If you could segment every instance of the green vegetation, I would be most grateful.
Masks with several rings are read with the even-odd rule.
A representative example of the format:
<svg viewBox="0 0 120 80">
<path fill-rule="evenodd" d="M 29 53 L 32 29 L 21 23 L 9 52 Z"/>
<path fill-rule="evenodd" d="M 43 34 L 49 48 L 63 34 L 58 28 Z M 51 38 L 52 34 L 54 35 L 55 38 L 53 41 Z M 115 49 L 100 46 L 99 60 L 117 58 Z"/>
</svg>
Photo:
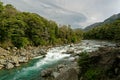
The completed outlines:
<svg viewBox="0 0 120 80">
<path fill-rule="evenodd" d="M 82 38 L 82 33 L 84 33 L 80 30 L 74 30 L 69 27 L 71 26 L 62 25 L 64 26 L 59 27 L 54 21 L 48 20 L 38 15 L 38 14 L 26 12 L 21 12 L 17 10 L 11 5 L 9 4 L 5 5 L 4 6 L 2 2 L 0 2 L 0 46 L 4 48 L 8 47 L 8 46 L 12 47 L 15 46 L 19 48 L 29 46 L 35 46 L 52 45 L 63 44 L 74 43 L 79 42 Z"/>
<path fill-rule="evenodd" d="M 115 20 L 111 23 L 104 24 L 100 26 L 94 28 L 84 33 L 84 38 L 87 39 L 96 39 L 105 40 L 109 40 L 120 41 L 120 19 L 117 19 Z"/>
<path fill-rule="evenodd" d="M 80 73 L 79 77 L 83 76 L 82 77 L 83 79 L 81 80 L 100 80 L 101 76 L 103 73 L 102 71 L 104 70 L 96 64 L 99 60 L 101 58 L 99 57 L 90 57 L 88 53 L 87 52 L 83 52 L 80 54 L 80 58 L 78 62 L 78 63 L 80 67 Z"/>
</svg>

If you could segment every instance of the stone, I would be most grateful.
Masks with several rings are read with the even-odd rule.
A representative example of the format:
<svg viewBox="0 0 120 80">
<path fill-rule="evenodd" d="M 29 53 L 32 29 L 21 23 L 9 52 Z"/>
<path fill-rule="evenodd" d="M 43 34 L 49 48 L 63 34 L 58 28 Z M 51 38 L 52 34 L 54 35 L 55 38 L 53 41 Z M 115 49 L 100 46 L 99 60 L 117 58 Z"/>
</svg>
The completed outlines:
<svg viewBox="0 0 120 80">
<path fill-rule="evenodd" d="M 66 54 L 74 54 L 74 50 L 70 50 L 72 49 L 68 50 L 67 50 Z"/>
<path fill-rule="evenodd" d="M 43 77 L 47 77 L 51 76 L 53 70 L 50 68 L 45 70 L 44 69 L 41 73 L 42 78 Z"/>
<path fill-rule="evenodd" d="M 19 58 L 16 56 L 12 56 L 12 63 L 15 64 L 16 67 L 21 65 L 19 63 Z"/>
<path fill-rule="evenodd" d="M 75 60 L 75 58 L 74 57 L 70 57 L 69 59 L 68 57 L 68 60 L 74 62 Z"/>
<path fill-rule="evenodd" d="M 70 47 L 74 47 L 74 44 L 70 44 Z"/>
<path fill-rule="evenodd" d="M 16 67 L 20 66 L 19 62 L 18 64 L 15 64 Z"/>
<path fill-rule="evenodd" d="M 1 65 L 0 63 L 0 68 L 1 70 L 4 66 L 5 65 Z"/>
<path fill-rule="evenodd" d="M 19 62 L 24 63 L 24 62 L 28 62 L 28 58 L 26 57 L 20 56 L 19 58 Z"/>
<path fill-rule="evenodd" d="M 21 57 L 22 56 L 26 56 L 26 52 L 20 52 Z"/>
<path fill-rule="evenodd" d="M 2 65 L 6 65 L 7 64 L 6 60 L 2 59 L 0 59 L 0 64 Z"/>
<path fill-rule="evenodd" d="M 19 60 L 17 56 L 12 56 L 13 63 L 14 63 L 18 64 L 19 62 Z"/>
<path fill-rule="evenodd" d="M 66 66 L 64 64 L 60 64 L 59 66 L 58 64 L 58 69 L 63 68 Z"/>
<path fill-rule="evenodd" d="M 9 47 L 7 47 L 7 50 L 10 51 L 12 49 Z"/>
<path fill-rule="evenodd" d="M 59 75 L 54 79 L 57 80 L 78 80 L 78 76 L 77 71 L 73 68 L 71 68 L 66 71 L 62 73 L 59 74 L 61 75 Z"/>
<path fill-rule="evenodd" d="M 15 66 L 11 63 L 9 63 L 6 65 L 6 69 L 10 69 L 14 67 Z"/>
<path fill-rule="evenodd" d="M 52 75 L 54 78 L 58 77 L 59 74 L 61 74 L 57 72 L 53 72 Z"/>
</svg>

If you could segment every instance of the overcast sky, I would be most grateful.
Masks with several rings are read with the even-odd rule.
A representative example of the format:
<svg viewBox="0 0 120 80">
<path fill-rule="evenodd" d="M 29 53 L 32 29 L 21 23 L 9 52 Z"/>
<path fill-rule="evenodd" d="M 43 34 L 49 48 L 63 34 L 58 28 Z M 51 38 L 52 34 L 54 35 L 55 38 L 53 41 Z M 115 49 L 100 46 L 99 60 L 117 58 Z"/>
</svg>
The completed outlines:
<svg viewBox="0 0 120 80">
<path fill-rule="evenodd" d="M 9 3 L 12 4 L 18 9 L 22 11 L 26 11 L 35 12 L 49 19 L 55 20 L 57 22 L 61 24 L 69 24 L 73 26 L 73 27 L 77 27 L 82 28 L 96 22 L 100 22 L 109 17 L 113 15 L 114 14 L 120 13 L 120 0 L 1 0 L 5 3 Z"/>
</svg>

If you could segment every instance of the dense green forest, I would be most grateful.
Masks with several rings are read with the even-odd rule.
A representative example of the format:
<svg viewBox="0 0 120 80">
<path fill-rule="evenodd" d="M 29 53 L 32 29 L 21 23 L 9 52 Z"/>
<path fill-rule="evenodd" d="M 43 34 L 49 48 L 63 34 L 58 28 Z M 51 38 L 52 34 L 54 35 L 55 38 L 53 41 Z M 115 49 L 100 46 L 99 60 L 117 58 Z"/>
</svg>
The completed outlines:
<svg viewBox="0 0 120 80">
<path fill-rule="evenodd" d="M 120 39 L 120 20 L 119 18 L 115 20 L 110 23 L 103 24 L 97 27 L 93 28 L 90 30 L 83 33 L 84 32 L 79 29 L 72 29 L 70 25 L 66 25 L 58 26 L 59 25 L 55 22 L 51 20 L 47 20 L 47 19 L 35 13 L 26 12 L 22 12 L 13 7 L 11 4 L 3 5 L 2 1 L 1 3 L 0 1 L 0 46 L 4 48 L 9 47 L 13 47 L 15 46 L 19 48 L 21 47 L 34 46 L 40 46 L 53 45 L 66 44 L 80 42 L 80 41 L 84 36 L 84 39 L 95 39 L 106 40 L 110 40 L 119 41 Z"/>
<path fill-rule="evenodd" d="M 31 46 L 35 46 L 52 45 L 63 44 L 74 43 L 79 42 L 82 38 L 82 31 L 80 30 L 74 30 L 69 26 L 64 25 L 62 26 L 58 26 L 54 21 L 50 20 L 48 20 L 38 15 L 38 14 L 26 12 L 22 12 L 17 10 L 11 4 L 3 5 L 2 1 L 1 3 L 0 1 L 0 46 L 4 48 L 9 47 L 7 46 L 11 47 L 15 46 L 19 48 L 22 47 Z"/>
<path fill-rule="evenodd" d="M 93 28 L 90 30 L 84 33 L 84 39 L 94 39 L 107 40 L 120 41 L 120 19 L 117 19 L 113 21 L 113 22 L 101 25 L 97 27 Z"/>
</svg>

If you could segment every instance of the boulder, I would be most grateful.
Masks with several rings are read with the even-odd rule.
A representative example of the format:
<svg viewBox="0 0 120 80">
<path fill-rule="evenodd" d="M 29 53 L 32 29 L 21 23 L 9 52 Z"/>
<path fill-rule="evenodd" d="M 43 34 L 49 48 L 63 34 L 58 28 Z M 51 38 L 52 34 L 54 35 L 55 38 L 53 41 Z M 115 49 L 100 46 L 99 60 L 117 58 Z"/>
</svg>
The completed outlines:
<svg viewBox="0 0 120 80">
<path fill-rule="evenodd" d="M 4 59 L 0 59 L 0 64 L 2 65 L 6 65 L 7 63 L 8 62 Z"/>
<path fill-rule="evenodd" d="M 61 64 L 57 66 L 58 69 L 63 68 L 66 66 L 63 64 Z"/>
<path fill-rule="evenodd" d="M 20 52 L 20 56 L 26 56 L 27 54 L 27 52 Z"/>
<path fill-rule="evenodd" d="M 8 55 L 10 52 L 0 47 L 0 56 L 8 56 Z"/>
<path fill-rule="evenodd" d="M 26 57 L 20 56 L 19 58 L 19 62 L 24 63 L 24 62 L 28 62 L 28 58 Z"/>
<path fill-rule="evenodd" d="M 9 63 L 6 65 L 6 69 L 10 69 L 14 67 L 15 66 L 11 63 Z"/>
<path fill-rule="evenodd" d="M 42 56 L 43 55 L 47 54 L 46 50 L 42 49 L 41 50 L 40 52 Z"/>
<path fill-rule="evenodd" d="M 74 44 L 70 44 L 70 47 L 74 47 Z"/>
<path fill-rule="evenodd" d="M 15 65 L 16 66 L 20 66 L 19 62 L 19 58 L 16 56 L 12 56 L 13 65 L 14 63 Z"/>
<path fill-rule="evenodd" d="M 57 76 L 55 80 L 78 80 L 78 76 L 77 71 L 73 68 L 71 68 L 66 71 L 62 73 L 59 73 L 61 74 Z"/>
<path fill-rule="evenodd" d="M 45 70 L 44 69 L 41 73 L 41 76 L 44 77 L 50 77 L 52 74 L 53 70 L 50 68 Z"/>
<path fill-rule="evenodd" d="M 67 50 L 66 54 L 74 54 L 74 50 L 70 50 L 72 49 L 68 50 Z"/>
<path fill-rule="evenodd" d="M 36 48 L 38 49 L 34 49 L 32 53 L 35 55 L 40 55 L 38 56 L 43 55 L 47 54 L 46 50 L 44 49 Z"/>
<path fill-rule="evenodd" d="M 1 70 L 4 66 L 5 65 L 1 65 L 0 63 L 0 68 Z"/>
<path fill-rule="evenodd" d="M 54 78 L 59 77 L 57 76 L 61 73 L 57 72 L 53 72 L 52 75 Z"/>
</svg>

